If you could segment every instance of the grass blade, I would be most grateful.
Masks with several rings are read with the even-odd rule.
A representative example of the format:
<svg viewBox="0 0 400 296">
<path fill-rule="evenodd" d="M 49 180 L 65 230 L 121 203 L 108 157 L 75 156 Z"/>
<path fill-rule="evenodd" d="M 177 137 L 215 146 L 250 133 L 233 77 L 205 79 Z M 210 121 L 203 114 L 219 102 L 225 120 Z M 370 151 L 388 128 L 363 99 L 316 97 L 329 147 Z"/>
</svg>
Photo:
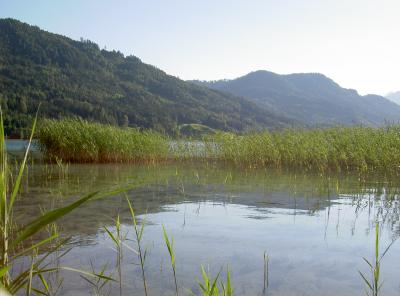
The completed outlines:
<svg viewBox="0 0 400 296">
<path fill-rule="evenodd" d="M 73 272 L 80 273 L 80 274 L 92 277 L 99 278 L 103 279 L 104 280 L 117 282 L 112 277 L 106 276 L 107 275 L 91 272 L 90 272 L 78 269 L 70 267 L 63 266 L 59 268 L 62 270 L 71 271 Z"/>
<path fill-rule="evenodd" d="M 17 237 L 12 243 L 12 246 L 14 246 L 28 238 L 42 229 L 47 225 L 51 223 L 64 216 L 76 208 L 80 206 L 94 197 L 98 192 L 88 194 L 88 195 L 67 206 L 51 211 L 36 219 L 25 226 Z"/>
<path fill-rule="evenodd" d="M 9 215 L 11 210 L 12 210 L 15 199 L 19 190 L 20 185 L 24 170 L 25 170 L 27 160 L 33 138 L 35 132 L 37 121 L 38 116 L 39 108 L 38 108 L 33 124 L 31 133 L 27 148 L 26 148 L 23 160 L 21 165 L 16 179 L 13 188 L 10 198 L 9 203 L 8 209 L 9 213 Z"/>
</svg>

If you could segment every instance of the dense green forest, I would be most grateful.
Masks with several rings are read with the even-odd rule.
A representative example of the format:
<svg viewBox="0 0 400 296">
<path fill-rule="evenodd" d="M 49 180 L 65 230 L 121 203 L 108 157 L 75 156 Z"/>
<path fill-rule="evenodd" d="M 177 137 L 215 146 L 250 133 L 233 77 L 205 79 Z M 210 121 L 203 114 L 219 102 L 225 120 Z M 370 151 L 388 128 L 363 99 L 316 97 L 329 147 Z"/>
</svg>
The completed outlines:
<svg viewBox="0 0 400 296">
<path fill-rule="evenodd" d="M 256 71 L 233 80 L 205 81 L 195 81 L 196 83 L 218 90 L 230 93 L 234 95 L 246 97 L 263 106 L 287 117 L 311 126 L 320 125 L 362 125 L 378 126 L 388 122 L 398 123 L 400 119 L 400 106 L 381 96 L 375 95 L 360 96 L 355 90 L 342 88 L 330 78 L 318 73 L 304 73 L 281 75 L 267 71 Z"/>
<path fill-rule="evenodd" d="M 227 94 L 188 82 L 169 75 L 153 66 L 142 63 L 139 58 L 132 56 L 124 56 L 121 52 L 101 50 L 98 45 L 88 40 L 76 41 L 66 37 L 44 31 L 39 28 L 11 19 L 0 19 L 0 98 L 5 118 L 6 134 L 18 136 L 24 135 L 40 103 L 40 117 L 60 118 L 77 116 L 90 120 L 113 125 L 150 128 L 171 134 L 177 133 L 181 124 L 200 124 L 216 129 L 235 131 L 260 128 L 272 128 L 286 126 L 292 121 L 256 104 L 250 100 Z"/>
</svg>

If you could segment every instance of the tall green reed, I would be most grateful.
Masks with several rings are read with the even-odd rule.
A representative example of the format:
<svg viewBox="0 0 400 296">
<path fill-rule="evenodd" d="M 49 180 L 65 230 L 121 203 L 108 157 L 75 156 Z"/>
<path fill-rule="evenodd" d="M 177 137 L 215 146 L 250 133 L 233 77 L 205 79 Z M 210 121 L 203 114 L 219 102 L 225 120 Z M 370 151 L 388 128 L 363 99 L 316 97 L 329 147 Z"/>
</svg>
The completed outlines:
<svg viewBox="0 0 400 296">
<path fill-rule="evenodd" d="M 126 198 L 129 208 L 136 238 L 137 249 L 136 251 L 134 250 L 138 257 L 139 258 L 142 275 L 143 286 L 144 288 L 144 292 L 146 296 L 148 295 L 148 291 L 146 278 L 145 271 L 145 262 L 147 257 L 147 253 L 148 251 L 146 247 L 143 251 L 142 242 L 145 225 L 145 220 L 141 221 L 141 225 L 139 226 L 136 218 L 134 210 L 127 196 Z"/>
<path fill-rule="evenodd" d="M 391 247 L 395 241 L 391 242 L 381 255 L 380 253 L 379 240 L 379 222 L 376 222 L 375 231 L 375 252 L 374 261 L 372 262 L 367 259 L 364 256 L 363 259 L 367 264 L 370 269 L 370 277 L 359 271 L 359 273 L 363 280 L 366 286 L 366 294 L 372 296 L 379 296 L 382 285 L 380 273 L 381 273 L 381 264 L 382 260 Z"/>
<path fill-rule="evenodd" d="M 342 171 L 353 170 L 357 171 L 378 170 L 392 171 L 400 169 L 400 126 L 390 126 L 382 128 L 362 127 L 339 127 L 304 130 L 286 130 L 271 132 L 266 131 L 241 135 L 228 133 L 220 133 L 207 138 L 212 145 L 217 148 L 212 151 L 214 158 L 248 167 L 284 167 L 323 171 L 330 170 Z"/>
<path fill-rule="evenodd" d="M 204 296 L 232 296 L 233 294 L 233 290 L 232 286 L 230 270 L 228 268 L 227 271 L 227 275 L 226 282 L 221 281 L 219 289 L 218 283 L 218 279 L 221 272 L 222 271 L 219 272 L 215 278 L 212 278 L 205 270 L 203 266 L 201 266 L 202 280 L 203 281 L 198 281 L 199 286 L 203 295 Z"/>
<path fill-rule="evenodd" d="M 112 274 L 108 275 L 106 273 L 107 267 L 108 269 L 108 264 L 104 264 L 100 269 L 101 270 L 97 271 L 96 270 L 92 261 L 90 263 L 91 267 L 91 271 L 93 274 L 97 274 L 100 276 L 95 278 L 84 275 L 81 275 L 81 279 L 82 278 L 89 284 L 92 289 L 92 294 L 96 296 L 100 296 L 111 295 L 111 290 L 110 288 L 108 292 L 104 291 L 106 286 L 110 281 Z M 53 295 L 57 295 L 55 294 L 50 294 Z"/>
<path fill-rule="evenodd" d="M 170 258 L 171 266 L 173 273 L 175 288 L 175 290 L 176 296 L 180 295 L 179 294 L 179 290 L 177 282 L 176 267 L 176 261 L 174 247 L 174 240 L 172 237 L 171 241 L 168 236 L 165 228 L 163 224 L 162 226 L 163 230 L 163 236 L 168 252 Z"/>
<path fill-rule="evenodd" d="M 120 218 L 118 214 L 116 221 L 115 222 L 116 235 L 115 235 L 106 227 L 104 227 L 104 229 L 110 238 L 111 238 L 115 245 L 116 249 L 115 249 L 117 256 L 117 264 L 116 262 L 117 267 L 119 283 L 119 294 L 122 295 L 122 270 L 123 248 L 123 243 L 126 237 L 122 234 L 121 229 L 121 227 Z"/>
<path fill-rule="evenodd" d="M 105 125 L 97 123 L 93 123 L 80 119 L 68 119 L 58 120 L 46 119 L 41 121 L 36 135 L 40 149 L 44 152 L 47 157 L 54 160 L 60 159 L 66 162 L 132 162 L 141 161 L 152 162 L 164 159 L 167 155 L 169 147 L 167 139 L 163 136 L 155 132 L 149 131 L 141 131 L 131 128 L 120 128 L 109 125 Z"/>
<path fill-rule="evenodd" d="M 37 233 L 46 231 L 46 227 L 85 203 L 95 197 L 97 193 L 91 193 L 66 206 L 44 213 L 27 224 L 22 226 L 18 222 L 13 211 L 15 202 L 18 197 L 21 184 L 26 166 L 31 145 L 37 122 L 37 114 L 33 123 L 32 130 L 24 156 L 19 168 L 15 179 L 11 178 L 11 170 L 8 163 L 2 113 L 0 109 L 0 291 L 14 295 L 22 290 L 28 295 L 33 291 L 40 294 L 46 295 L 49 291 L 49 286 L 45 280 L 45 275 L 57 271 L 59 267 L 51 267 L 47 261 L 50 256 L 62 248 L 69 239 L 59 239 L 59 233 L 56 231 L 51 232 L 42 239 L 35 240 L 34 237 Z M 31 258 L 29 267 L 22 267 L 18 273 L 11 272 L 11 267 L 24 258 Z M 33 283 L 36 278 L 42 283 L 43 287 L 39 288 L 33 287 Z M 38 257 L 39 248 L 42 248 L 45 252 Z M 64 270 L 70 270 L 79 271 L 72 268 L 63 267 Z M 92 276 L 98 276 L 106 278 L 104 276 L 85 273 Z"/>
<path fill-rule="evenodd" d="M 364 172 L 370 170 L 397 171 L 400 167 L 400 125 L 396 125 L 378 128 L 356 126 L 347 127 L 316 128 L 307 130 L 295 129 L 290 129 L 271 132 L 267 131 L 242 134 L 226 133 L 221 132 L 206 136 L 201 140 L 182 139 L 174 140 L 151 131 L 141 131 L 130 128 L 122 128 L 90 122 L 80 119 L 73 119 L 53 120 L 47 119 L 41 121 L 36 135 L 39 146 L 49 159 L 61 159 L 65 162 L 135 162 L 140 161 L 155 162 L 163 160 L 190 160 L 223 161 L 250 168 L 259 167 L 284 167 L 323 171 L 331 170 L 340 171 L 356 170 Z"/>
</svg>

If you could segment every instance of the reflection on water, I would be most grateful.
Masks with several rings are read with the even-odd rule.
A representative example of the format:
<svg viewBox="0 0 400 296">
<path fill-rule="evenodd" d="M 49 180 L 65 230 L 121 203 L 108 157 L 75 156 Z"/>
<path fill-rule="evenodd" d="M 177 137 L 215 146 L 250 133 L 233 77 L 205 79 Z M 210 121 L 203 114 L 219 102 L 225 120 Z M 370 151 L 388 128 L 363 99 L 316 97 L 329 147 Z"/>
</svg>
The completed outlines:
<svg viewBox="0 0 400 296">
<path fill-rule="evenodd" d="M 200 264 L 204 265 L 215 275 L 224 267 L 221 278 L 229 264 L 236 295 L 262 295 L 263 281 L 263 252 L 267 252 L 270 258 L 268 295 L 357 295 L 363 295 L 365 289 L 357 270 L 368 271 L 361 257 L 371 258 L 374 253 L 374 220 L 382 220 L 381 245 L 385 246 L 400 235 L 398 186 L 389 179 L 378 176 L 361 177 L 352 175 L 326 176 L 265 170 L 251 171 L 201 164 L 146 166 L 108 165 L 71 165 L 63 167 L 37 164 L 29 167 L 16 213 L 26 221 L 41 212 L 39 206 L 47 209 L 61 205 L 85 193 L 128 185 L 136 187 L 127 193 L 141 219 L 146 215 L 145 244 L 149 250 L 146 265 L 146 271 L 150 295 L 174 295 L 173 279 L 166 248 L 162 239 L 162 223 L 175 240 L 178 282 L 182 293 L 189 291 L 198 292 L 196 278 L 200 278 Z M 98 268 L 107 263 L 110 271 L 114 270 L 116 258 L 112 242 L 104 232 L 103 226 L 115 231 L 113 219 L 119 214 L 123 223 L 123 232 L 128 234 L 127 244 L 132 244 L 133 234 L 126 202 L 122 195 L 110 198 L 96 200 L 76 210 L 60 222 L 64 234 L 72 237 L 74 248 L 62 259 L 64 265 L 90 269 L 90 262 Z M 382 262 L 383 295 L 400 295 L 398 270 L 400 263 L 400 243 L 395 243 Z M 143 294 L 137 257 L 131 252 L 125 249 L 123 264 L 124 295 Z M 77 275 L 65 272 L 63 295 L 87 295 L 90 290 L 89 285 Z"/>
</svg>

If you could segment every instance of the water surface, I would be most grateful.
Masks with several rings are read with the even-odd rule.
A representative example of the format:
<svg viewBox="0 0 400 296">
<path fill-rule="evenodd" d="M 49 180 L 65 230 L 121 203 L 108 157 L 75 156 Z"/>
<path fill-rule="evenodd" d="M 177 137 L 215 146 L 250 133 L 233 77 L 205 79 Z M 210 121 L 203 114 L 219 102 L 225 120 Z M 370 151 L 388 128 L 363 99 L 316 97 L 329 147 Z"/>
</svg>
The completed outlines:
<svg viewBox="0 0 400 296">
<path fill-rule="evenodd" d="M 199 292 L 196 280 L 200 278 L 200 264 L 215 276 L 222 268 L 221 279 L 225 279 L 226 268 L 230 268 L 236 295 L 263 295 L 263 255 L 265 250 L 270 258 L 268 295 L 364 295 L 365 288 L 358 271 L 368 273 L 368 268 L 362 257 L 373 259 L 375 220 L 380 221 L 382 250 L 400 235 L 398 186 L 389 179 L 379 176 L 360 177 L 356 175 L 322 176 L 318 174 L 264 170 L 247 170 L 201 163 L 193 164 L 186 163 L 154 166 L 136 165 L 70 165 L 62 167 L 56 165 L 34 164 L 29 167 L 16 213 L 26 221 L 40 213 L 40 208 L 51 209 L 92 191 L 104 191 L 124 186 L 137 186 L 126 193 L 141 221 L 145 219 L 144 244 L 148 249 L 146 272 L 150 295 L 174 295 L 174 284 L 167 251 L 162 238 L 162 224 L 174 238 L 176 254 L 178 284 L 182 295 Z M 93 201 L 75 211 L 59 223 L 63 234 L 71 237 L 71 250 L 62 260 L 61 264 L 91 270 L 91 265 L 98 270 L 106 263 L 115 278 L 116 255 L 111 239 L 105 234 L 104 226 L 115 232 L 114 220 L 118 214 L 121 218 L 123 233 L 127 233 L 127 244 L 134 247 L 132 225 L 125 199 L 122 195 Z M 381 275 L 384 281 L 381 295 L 400 295 L 400 242 L 395 242 L 383 261 Z M 123 295 L 143 295 L 138 259 L 134 253 L 126 249 L 123 256 Z M 88 295 L 91 291 L 89 284 L 76 274 L 62 271 L 63 283 L 62 295 Z M 105 286 L 104 294 L 112 288 L 111 296 L 118 294 L 118 285 Z"/>
</svg>

